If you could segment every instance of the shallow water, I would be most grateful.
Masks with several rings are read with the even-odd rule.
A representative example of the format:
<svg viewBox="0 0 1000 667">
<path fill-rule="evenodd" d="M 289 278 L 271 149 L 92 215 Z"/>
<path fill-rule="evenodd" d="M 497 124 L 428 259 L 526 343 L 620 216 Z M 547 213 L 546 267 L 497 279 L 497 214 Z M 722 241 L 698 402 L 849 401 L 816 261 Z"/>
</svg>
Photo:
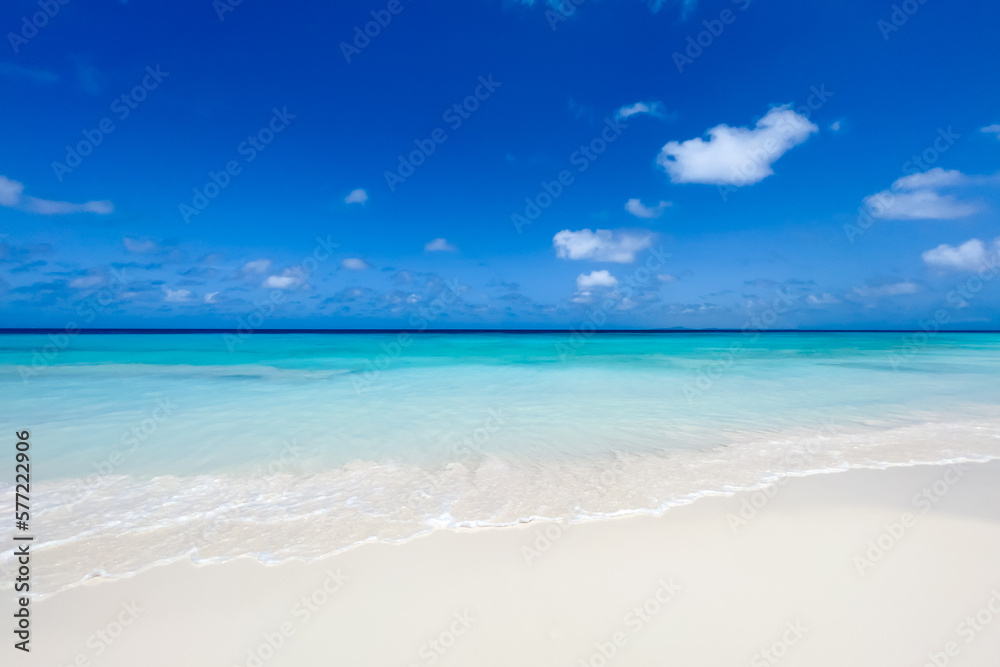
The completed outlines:
<svg viewBox="0 0 1000 667">
<path fill-rule="evenodd" d="M 44 335 L 0 335 L 0 383 L 4 396 L 3 433 L 31 430 L 35 551 L 47 551 L 60 568 L 39 573 L 40 591 L 51 592 L 96 574 L 116 576 L 176 558 L 221 559 L 250 555 L 266 560 L 320 556 L 372 539 L 402 540 L 440 526 L 505 525 L 537 517 L 574 520 L 664 509 L 708 494 L 755 486 L 779 476 L 864 467 L 1000 457 L 1000 334 L 940 334 L 903 354 L 912 334 L 765 334 L 681 333 L 659 334 L 256 334 L 244 338 L 214 334 L 80 335 L 54 340 Z M 13 505 L 12 479 L 1 479 L 0 498 Z M 10 544 L 9 525 L 0 525 L 0 542 Z"/>
</svg>

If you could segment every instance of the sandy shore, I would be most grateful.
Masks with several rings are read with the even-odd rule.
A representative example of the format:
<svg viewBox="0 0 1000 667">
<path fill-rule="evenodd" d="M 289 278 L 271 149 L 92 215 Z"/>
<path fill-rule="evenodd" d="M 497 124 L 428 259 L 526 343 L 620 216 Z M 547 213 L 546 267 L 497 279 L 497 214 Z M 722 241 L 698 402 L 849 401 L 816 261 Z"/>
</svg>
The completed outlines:
<svg viewBox="0 0 1000 667">
<path fill-rule="evenodd" d="M 251 559 L 199 567 L 187 562 L 153 568 L 131 578 L 94 582 L 33 602 L 31 654 L 5 649 L 15 664 L 57 666 L 282 666 L 567 665 L 789 665 L 960 665 L 964 667 L 1000 665 L 1000 463 L 866 470 L 793 479 L 764 491 L 704 499 L 658 517 L 640 516 L 572 525 L 534 523 L 514 528 L 442 531 L 399 545 L 369 544 L 321 561 L 267 566 Z M 38 554 L 33 568 L 58 567 Z M 6 591 L 4 608 L 13 608 L 12 592 Z"/>
</svg>

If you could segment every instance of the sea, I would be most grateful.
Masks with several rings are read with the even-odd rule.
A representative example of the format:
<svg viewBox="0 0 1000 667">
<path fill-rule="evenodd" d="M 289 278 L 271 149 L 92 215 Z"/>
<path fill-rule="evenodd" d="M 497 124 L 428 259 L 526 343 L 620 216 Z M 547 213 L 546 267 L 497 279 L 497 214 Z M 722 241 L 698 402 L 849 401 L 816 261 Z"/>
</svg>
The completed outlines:
<svg viewBox="0 0 1000 667">
<path fill-rule="evenodd" d="M 2 389 L 0 505 L 13 509 L 16 432 L 30 432 L 30 528 L 33 554 L 47 565 L 34 569 L 34 592 L 47 596 L 92 578 L 126 576 L 155 565 L 185 559 L 204 563 L 251 557 L 267 563 L 317 558 L 372 541 L 402 542 L 437 530 L 497 527 L 544 519 L 578 523 L 640 513 L 659 514 L 703 497 L 765 487 L 784 477 L 862 469 L 1000 458 L 1000 334 L 925 332 L 577 332 L 153 333 L 0 333 L 0 385 Z M 0 574 L 13 572 L 13 519 L 0 521 Z M 0 588 L 10 587 L 13 576 L 1 576 Z"/>
</svg>

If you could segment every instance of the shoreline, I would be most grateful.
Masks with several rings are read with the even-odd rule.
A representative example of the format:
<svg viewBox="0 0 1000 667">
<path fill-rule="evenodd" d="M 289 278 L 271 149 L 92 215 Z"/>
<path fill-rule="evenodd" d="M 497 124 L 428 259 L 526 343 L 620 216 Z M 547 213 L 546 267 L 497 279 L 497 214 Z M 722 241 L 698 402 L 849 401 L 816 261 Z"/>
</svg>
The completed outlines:
<svg viewBox="0 0 1000 667">
<path fill-rule="evenodd" d="M 429 526 L 414 533 L 397 539 L 373 536 L 314 555 L 292 555 L 277 557 L 269 553 L 254 552 L 219 556 L 198 556 L 195 546 L 190 552 L 167 557 L 142 565 L 131 571 L 113 574 L 103 571 L 93 573 L 73 582 L 61 585 L 57 590 L 36 593 L 34 597 L 39 601 L 93 582 L 110 582 L 137 576 L 150 570 L 172 564 L 189 562 L 196 566 L 219 565 L 241 560 L 251 560 L 267 567 L 274 567 L 291 562 L 312 563 L 340 555 L 370 544 L 402 545 L 418 539 L 422 539 L 441 531 L 468 531 L 517 528 L 542 523 L 551 523 L 569 526 L 642 516 L 661 517 L 671 511 L 713 498 L 729 498 L 743 494 L 752 494 L 785 485 L 790 480 L 843 473 L 859 470 L 887 470 L 900 468 L 949 466 L 958 463 L 978 465 L 1000 460 L 1000 456 L 963 456 L 931 462 L 881 462 L 874 464 L 845 464 L 844 467 L 795 470 L 771 473 L 755 484 L 744 486 L 725 485 L 717 489 L 703 490 L 672 499 L 655 508 L 632 508 L 605 514 L 583 514 L 572 517 L 557 517 L 532 515 L 507 522 L 488 523 L 485 519 L 446 525 Z M 75 547 L 75 537 L 48 543 L 40 542 L 35 547 L 35 552 L 45 553 L 45 547 Z M 7 580 L 0 582 L 0 594 L 13 589 Z"/>
<path fill-rule="evenodd" d="M 398 544 L 372 542 L 315 560 L 266 565 L 247 556 L 222 563 L 173 562 L 114 579 L 92 580 L 32 602 L 36 619 L 30 663 L 71 665 L 78 655 L 97 658 L 87 641 L 102 626 L 101 613 L 136 600 L 143 613 L 101 652 L 101 665 L 152 664 L 255 665 L 252 655 L 263 645 L 264 665 L 345 664 L 430 664 L 427 641 L 464 627 L 454 616 L 465 614 L 468 627 L 432 664 L 600 664 L 660 664 L 664 655 L 715 664 L 739 657 L 724 646 L 742 647 L 738 663 L 749 664 L 758 651 L 788 633 L 786 622 L 810 628 L 781 664 L 886 664 L 890 660 L 922 665 L 936 626 L 943 641 L 963 618 L 963 604 L 977 612 L 1000 581 L 1000 461 L 964 464 L 925 512 L 913 499 L 924 489 L 941 490 L 945 473 L 958 464 L 898 466 L 794 477 L 769 487 L 704 498 L 656 516 L 634 515 L 572 523 L 533 521 L 509 527 L 436 530 Z M 980 664 L 977 652 L 1000 646 L 1000 614 L 967 645 L 960 639 L 963 666 Z M 883 623 L 864 628 L 865 642 L 855 642 L 859 619 L 873 605 L 884 609 Z M 633 600 L 662 610 L 645 621 L 639 613 L 625 621 Z M 856 648 L 862 644 L 884 660 L 859 660 Z M 840 637 L 834 648 L 812 638 Z M 44 552 L 38 553 L 33 568 L 46 568 Z M 954 623 L 943 611 L 955 608 Z"/>
</svg>

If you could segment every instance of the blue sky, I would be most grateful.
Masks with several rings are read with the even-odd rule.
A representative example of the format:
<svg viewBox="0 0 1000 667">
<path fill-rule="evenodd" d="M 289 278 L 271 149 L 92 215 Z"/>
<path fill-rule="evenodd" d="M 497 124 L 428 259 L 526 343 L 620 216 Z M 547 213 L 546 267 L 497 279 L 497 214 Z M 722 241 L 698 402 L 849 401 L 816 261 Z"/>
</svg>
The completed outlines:
<svg viewBox="0 0 1000 667">
<path fill-rule="evenodd" d="M 7 327 L 237 327 L 574 327 L 590 322 L 601 327 L 913 328 L 934 318 L 951 328 L 1000 328 L 1000 281 L 993 281 L 1000 249 L 1000 47 L 994 38 L 1000 10 L 994 3 L 725 1 L 530 3 L 497 0 L 289 3 L 182 1 L 165 8 L 134 2 L 79 3 L 5 2 L 0 49 L 0 235 L 0 307 Z"/>
</svg>

